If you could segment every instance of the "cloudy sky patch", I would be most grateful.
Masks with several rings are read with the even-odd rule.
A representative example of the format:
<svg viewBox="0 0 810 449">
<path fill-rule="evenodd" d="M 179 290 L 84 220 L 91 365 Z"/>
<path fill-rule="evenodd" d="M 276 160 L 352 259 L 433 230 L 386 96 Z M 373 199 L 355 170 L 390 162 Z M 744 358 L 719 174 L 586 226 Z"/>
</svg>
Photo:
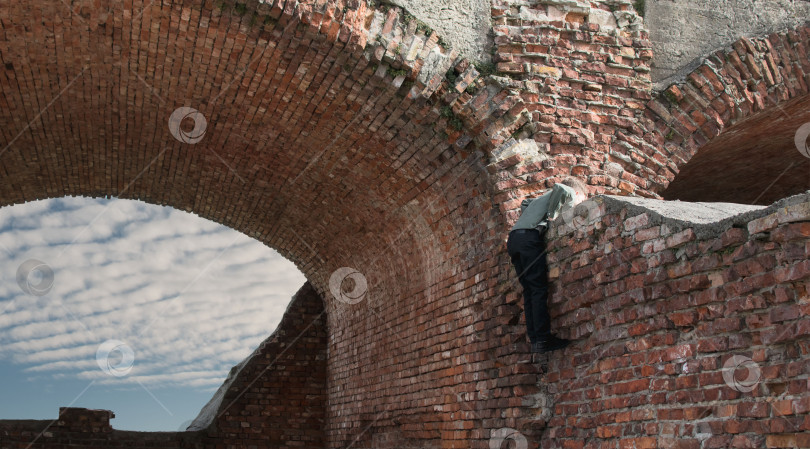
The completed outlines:
<svg viewBox="0 0 810 449">
<path fill-rule="evenodd" d="M 71 385 L 91 384 L 106 391 L 147 389 L 158 401 L 168 388 L 197 393 L 203 404 L 224 380 L 230 368 L 244 358 L 275 329 L 294 292 L 306 281 L 292 264 L 259 242 L 218 224 L 178 210 L 128 200 L 75 198 L 60 198 L 0 208 L 0 348 L 0 362 L 6 365 L 4 372 L 17 372 L 16 381 L 45 384 L 52 388 L 61 381 Z M 123 352 L 131 351 L 132 362 L 125 375 L 110 375 L 97 360 L 99 347 L 107 340 L 118 340 L 126 346 L 109 354 L 111 367 L 126 361 Z M 17 283 L 17 269 L 31 258 L 45 263 L 47 269 L 33 271 L 25 280 L 36 287 L 48 281 L 42 273 L 52 269 L 53 281 L 49 292 L 43 296 Z M 70 404 L 56 404 L 38 419 L 55 418 L 56 407 Z M 10 399 L 16 393 L 0 388 L 0 399 Z M 177 392 L 165 393 L 167 410 Z M 13 410 L 0 410 L 3 418 L 14 417 Z M 129 424 L 129 428 L 138 430 L 139 424 Z"/>
</svg>

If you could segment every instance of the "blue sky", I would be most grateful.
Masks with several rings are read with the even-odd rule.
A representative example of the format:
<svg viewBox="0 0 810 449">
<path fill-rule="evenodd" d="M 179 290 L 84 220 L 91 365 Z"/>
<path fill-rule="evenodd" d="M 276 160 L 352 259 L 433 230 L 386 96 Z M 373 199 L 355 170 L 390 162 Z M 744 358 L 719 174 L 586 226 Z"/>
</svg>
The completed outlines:
<svg viewBox="0 0 810 449">
<path fill-rule="evenodd" d="M 266 246 L 229 228 L 181 211 L 130 200 L 75 198 L 62 198 L 0 208 L 0 419 L 56 419 L 60 405 L 114 410 L 113 427 L 128 430 L 175 430 L 194 417 L 224 380 L 230 368 L 244 358 L 275 329 L 291 297 L 306 280 L 294 265 Z"/>
</svg>

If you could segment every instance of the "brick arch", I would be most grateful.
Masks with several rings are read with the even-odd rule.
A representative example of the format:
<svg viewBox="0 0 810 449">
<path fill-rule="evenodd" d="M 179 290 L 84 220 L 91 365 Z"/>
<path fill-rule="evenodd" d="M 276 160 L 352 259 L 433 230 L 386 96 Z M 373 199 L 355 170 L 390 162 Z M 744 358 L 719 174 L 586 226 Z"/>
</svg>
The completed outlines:
<svg viewBox="0 0 810 449">
<path fill-rule="evenodd" d="M 722 201 L 769 204 L 780 198 L 810 189 L 806 175 L 810 164 L 796 149 L 793 140 L 798 127 L 810 120 L 810 29 L 806 25 L 796 29 L 751 39 L 741 38 L 728 49 L 713 53 L 681 83 L 674 84 L 648 103 L 641 123 L 646 132 L 643 145 L 645 157 L 659 165 L 654 178 L 654 191 L 669 199 L 680 199 L 690 201 Z"/>
<path fill-rule="evenodd" d="M 454 359 L 434 356 L 440 350 L 460 358 L 474 350 L 458 344 L 474 333 L 475 312 L 465 307 L 493 291 L 490 273 L 496 273 L 502 216 L 490 205 L 486 153 L 507 140 L 520 123 L 521 97 L 481 76 L 473 65 L 438 45 L 438 36 L 396 8 L 370 8 L 366 2 L 296 2 L 280 0 L 255 5 L 201 1 L 83 3 L 1 3 L 5 14 L 0 35 L 0 171 L 0 206 L 66 195 L 120 197 L 175 207 L 223 224 L 264 242 L 297 264 L 325 302 L 330 333 L 341 337 L 329 340 L 329 408 L 326 412 L 330 444 L 341 447 L 364 435 L 365 422 L 398 429 L 390 413 L 430 424 L 431 431 L 406 430 L 403 439 L 440 440 L 457 425 L 434 409 L 464 377 L 493 378 L 481 365 L 456 366 Z M 330 273 L 343 265 L 358 269 L 368 278 L 369 294 L 359 308 L 334 301 L 329 291 Z M 197 144 L 182 143 L 172 136 L 167 121 L 178 107 L 196 108 L 207 121 L 205 135 Z M 442 374 L 424 372 L 425 363 Z M 353 345 L 368 345 L 359 353 Z"/>
<path fill-rule="evenodd" d="M 547 356 L 545 368 L 527 353 L 519 287 L 503 246 L 507 222 L 517 218 L 520 200 L 571 174 L 585 178 L 594 192 L 658 196 L 681 166 L 671 160 L 694 135 L 675 145 L 663 114 L 684 113 L 660 98 L 650 103 L 650 42 L 629 2 L 533 1 L 526 6 L 494 1 L 492 10 L 499 77 L 478 78 L 476 68 L 444 51 L 431 52 L 439 39 L 395 9 L 370 9 L 364 2 L 295 2 L 290 0 L 248 5 L 180 2 L 127 11 L 73 3 L 73 13 L 53 1 L 54 15 L 36 4 L 2 6 L 14 20 L 1 21 L 2 139 L 15 144 L 0 156 L 0 197 L 6 203 L 67 194 L 121 195 L 190 210 L 247 232 L 297 261 L 320 293 L 326 292 L 330 270 L 348 264 L 369 275 L 370 295 L 358 308 L 327 299 L 327 332 L 309 336 L 311 347 L 294 346 L 300 328 L 322 312 L 315 306 L 289 310 L 290 326 L 270 339 L 248 370 L 260 371 L 279 353 L 299 380 L 312 372 L 292 359 L 311 349 L 327 352 L 322 386 L 326 410 L 307 411 L 306 392 L 276 378 L 260 379 L 217 434 L 150 436 L 169 443 L 152 447 L 265 447 L 272 425 L 266 414 L 319 429 L 312 438 L 332 447 L 488 447 L 518 429 L 533 447 L 651 446 L 700 446 L 708 430 L 719 432 L 727 412 L 697 428 L 689 416 L 705 416 L 704 403 L 726 394 L 718 369 L 732 350 L 752 348 L 751 341 L 797 340 L 808 332 L 798 321 L 806 312 L 808 266 L 806 249 L 807 198 L 795 198 L 764 211 L 705 226 L 660 216 L 657 203 L 596 199 L 595 222 L 581 227 L 557 223 L 550 233 L 550 276 L 557 281 L 551 306 L 555 328 L 579 341 L 566 351 Z M 178 105 L 200 108 L 212 127 L 202 143 L 178 144 L 161 128 Z M 806 359 L 806 345 L 774 353 L 784 374 Z M 781 377 L 794 410 L 806 410 L 801 380 Z M 706 444 L 762 446 L 761 437 L 747 441 L 732 428 Z M 749 320 L 756 325 L 742 343 L 725 335 Z M 704 324 L 704 332 L 681 345 L 679 333 Z M 730 311 L 761 309 L 736 320 L 724 320 L 723 307 Z M 62 433 L 57 441 L 105 441 L 86 431 L 83 439 Z M 711 395 L 692 387 L 705 376 L 714 380 Z M 768 445 L 790 445 L 792 435 L 774 435 Z M 279 408 L 277 390 L 301 415 Z M 682 432 L 657 435 L 660 420 Z M 140 435 L 118 433 L 118 442 L 142 441 Z M 751 402 L 731 392 L 741 407 L 752 413 Z M 58 26 L 74 31 L 47 36 L 44 30 Z M 690 363 L 682 384 L 670 377 Z M 806 31 L 788 49 L 806 48 Z M 650 408 L 671 404 L 658 415 Z M 54 447 L 42 439 L 36 448 Z"/>
<path fill-rule="evenodd" d="M 96 7 L 85 5 L 11 6 L 2 44 L 3 73 L 2 162 L 6 177 L 0 192 L 2 205 L 65 195 L 121 196 L 193 212 L 258 238 L 295 262 L 321 292 L 325 292 L 329 273 L 338 266 L 362 263 L 351 258 L 359 252 L 382 254 L 393 251 L 394 258 L 431 260 L 436 266 L 458 241 L 437 242 L 433 236 L 452 233 L 464 221 L 448 219 L 459 207 L 486 208 L 471 198 L 486 190 L 482 151 L 500 136 L 485 134 L 487 122 L 499 115 L 498 90 L 478 89 L 477 101 L 493 100 L 491 110 L 471 119 L 468 104 L 473 97 L 463 90 L 474 81 L 484 84 L 471 64 L 438 44 L 438 36 L 395 8 L 372 9 L 364 2 L 286 2 L 282 0 L 249 7 L 241 4 L 204 2 L 134 5 L 131 10 L 115 1 Z M 206 136 L 194 146 L 173 139 L 166 121 L 179 106 L 195 107 L 207 120 Z M 383 257 L 365 269 L 386 272 L 396 268 Z M 440 266 L 420 267 L 416 270 L 430 277 Z M 450 84 L 444 75 L 453 69 L 460 79 Z M 397 243 L 400 238 L 413 239 L 409 244 Z"/>
</svg>

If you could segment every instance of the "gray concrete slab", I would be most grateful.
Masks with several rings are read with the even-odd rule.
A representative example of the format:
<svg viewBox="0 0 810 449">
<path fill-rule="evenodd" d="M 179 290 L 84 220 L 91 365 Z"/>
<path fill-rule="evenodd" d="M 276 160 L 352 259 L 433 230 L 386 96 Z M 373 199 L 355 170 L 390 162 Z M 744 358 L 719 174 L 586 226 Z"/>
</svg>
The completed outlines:
<svg viewBox="0 0 810 449">
<path fill-rule="evenodd" d="M 769 206 L 755 206 L 726 203 L 691 203 L 687 202 L 658 200 L 635 197 L 629 197 L 605 195 L 594 197 L 590 200 L 605 203 L 606 213 L 618 213 L 623 209 L 628 209 L 628 217 L 647 212 L 649 217 L 649 223 L 653 226 L 665 223 L 674 233 L 687 228 L 692 228 L 699 239 L 712 238 L 733 227 L 745 228 L 750 221 L 770 214 L 784 207 L 802 203 L 810 203 L 810 191 L 777 201 Z"/>
<path fill-rule="evenodd" d="M 658 200 L 636 197 L 629 197 L 609 196 L 611 198 L 644 208 L 657 213 L 663 217 L 693 223 L 703 224 L 717 222 L 727 218 L 747 212 L 763 209 L 766 207 L 729 203 L 714 203 L 671 201 Z"/>
</svg>

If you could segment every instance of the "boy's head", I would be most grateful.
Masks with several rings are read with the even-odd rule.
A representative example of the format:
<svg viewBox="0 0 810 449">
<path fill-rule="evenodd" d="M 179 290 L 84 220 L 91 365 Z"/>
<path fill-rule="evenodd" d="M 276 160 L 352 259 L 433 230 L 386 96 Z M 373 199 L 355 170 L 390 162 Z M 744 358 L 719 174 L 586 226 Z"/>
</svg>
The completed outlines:
<svg viewBox="0 0 810 449">
<path fill-rule="evenodd" d="M 560 182 L 576 191 L 574 203 L 578 204 L 587 199 L 588 195 L 588 189 L 586 185 L 579 179 L 575 177 L 570 176 L 566 178 Z"/>
</svg>

